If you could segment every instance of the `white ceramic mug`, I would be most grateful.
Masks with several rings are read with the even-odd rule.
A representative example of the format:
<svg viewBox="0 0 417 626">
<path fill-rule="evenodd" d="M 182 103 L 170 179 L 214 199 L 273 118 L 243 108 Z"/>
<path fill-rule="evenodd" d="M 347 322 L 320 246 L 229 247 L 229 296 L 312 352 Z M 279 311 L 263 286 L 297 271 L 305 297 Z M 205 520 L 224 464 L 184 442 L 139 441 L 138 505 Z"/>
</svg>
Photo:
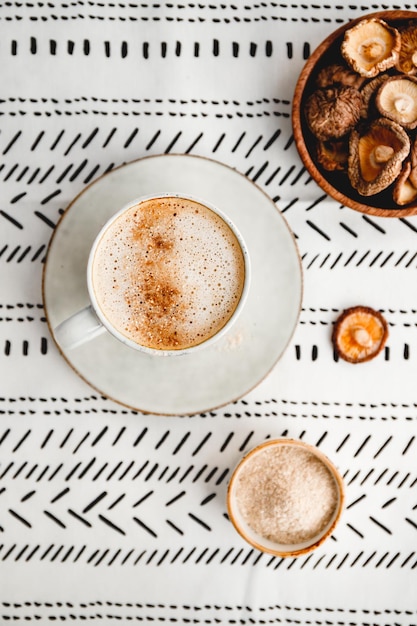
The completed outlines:
<svg viewBox="0 0 417 626">
<path fill-rule="evenodd" d="M 243 307 L 250 285 L 250 262 L 248 250 L 241 235 L 229 218 L 216 208 L 196 198 L 172 193 L 165 193 L 156 196 L 139 198 L 130 202 L 109 219 L 97 235 L 89 254 L 87 269 L 87 282 L 90 304 L 59 324 L 53 331 L 58 344 L 64 350 L 76 348 L 100 334 L 107 332 L 131 348 L 155 355 L 178 355 L 206 347 L 224 335 L 235 321 Z M 216 314 L 210 317 L 206 310 L 211 308 Z M 146 328 L 146 341 L 139 333 Z M 197 329 L 191 341 L 191 328 Z M 172 336 L 185 338 L 173 341 Z"/>
</svg>

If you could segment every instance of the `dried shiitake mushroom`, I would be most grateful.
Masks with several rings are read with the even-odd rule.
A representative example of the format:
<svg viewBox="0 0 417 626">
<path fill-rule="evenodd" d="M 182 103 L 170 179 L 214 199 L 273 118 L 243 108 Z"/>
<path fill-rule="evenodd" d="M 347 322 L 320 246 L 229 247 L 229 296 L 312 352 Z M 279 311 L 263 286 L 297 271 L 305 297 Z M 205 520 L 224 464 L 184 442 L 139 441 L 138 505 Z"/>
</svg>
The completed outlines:
<svg viewBox="0 0 417 626">
<path fill-rule="evenodd" d="M 383 202 L 388 204 L 390 195 L 393 207 L 417 203 L 415 192 L 417 188 L 417 19 L 388 22 L 375 16 L 356 21 L 354 25 L 347 28 L 333 56 L 328 55 L 329 63 L 319 68 L 314 78 L 314 90 L 305 101 L 304 108 L 305 120 L 316 141 L 311 147 L 311 154 L 317 165 L 323 170 L 336 173 L 333 184 L 345 176 L 351 187 L 362 196 L 372 196 L 385 191 Z"/>
<path fill-rule="evenodd" d="M 361 109 L 360 114 L 362 118 L 367 119 L 372 116 L 375 117 L 374 113 L 375 107 L 375 98 L 377 93 L 383 82 L 388 81 L 389 76 L 385 74 L 381 74 L 376 77 L 368 81 L 364 84 L 360 90 L 362 97 L 362 105 Z"/>
<path fill-rule="evenodd" d="M 411 161 L 407 160 L 404 164 L 400 174 L 395 182 L 393 190 L 393 199 L 399 206 L 403 206 L 409 204 L 417 199 L 417 189 L 410 180 L 410 175 L 412 170 Z"/>
<path fill-rule="evenodd" d="M 343 140 L 331 140 L 327 141 L 317 141 L 316 152 L 317 160 L 324 169 L 328 171 L 347 171 L 348 155 L 348 142 Z"/>
<path fill-rule="evenodd" d="M 341 138 L 354 128 L 360 117 L 360 113 L 362 102 L 362 98 L 360 92 L 354 87 L 339 85 L 316 90 L 308 98 L 305 105 L 305 113 L 306 119 L 312 133 L 319 139 L 323 141 Z"/>
<path fill-rule="evenodd" d="M 405 74 L 412 75 L 417 74 L 417 26 L 412 23 L 407 28 L 400 29 L 401 41 L 401 46 L 399 52 L 399 56 L 396 63 L 397 70 Z"/>
<path fill-rule="evenodd" d="M 366 79 L 355 71 L 343 65 L 336 63 L 323 67 L 317 75 L 316 82 L 317 87 L 322 88 L 328 87 L 337 84 L 354 87 L 359 89 L 364 81 Z"/>
<path fill-rule="evenodd" d="M 383 20 L 376 18 L 369 18 L 361 21 L 351 28 L 346 31 L 341 46 L 341 52 L 348 65 L 361 75 L 367 77 L 373 77 L 380 73 L 394 66 L 397 61 L 401 44 L 401 37 L 399 31 L 395 28 L 390 26 Z"/>
<path fill-rule="evenodd" d="M 379 89 L 375 98 L 375 102 L 380 114 L 400 124 L 406 128 L 413 129 L 417 126 L 417 78 L 410 76 L 393 76 L 387 80 Z"/>
<path fill-rule="evenodd" d="M 403 162 L 410 152 L 410 140 L 404 129 L 393 121 L 380 117 L 363 130 L 357 128 L 351 132 L 349 144 L 348 174 L 351 185 L 362 195 L 367 196 L 373 195 L 385 189 L 393 183 L 401 171 Z"/>
<path fill-rule="evenodd" d="M 333 329 L 332 338 L 335 350 L 340 357 L 349 362 L 354 363 L 358 363 L 368 361 L 376 356 L 383 348 L 388 337 L 388 325 L 385 319 L 381 313 L 369 307 L 363 306 L 357 306 L 346 309 L 336 321 Z"/>
</svg>

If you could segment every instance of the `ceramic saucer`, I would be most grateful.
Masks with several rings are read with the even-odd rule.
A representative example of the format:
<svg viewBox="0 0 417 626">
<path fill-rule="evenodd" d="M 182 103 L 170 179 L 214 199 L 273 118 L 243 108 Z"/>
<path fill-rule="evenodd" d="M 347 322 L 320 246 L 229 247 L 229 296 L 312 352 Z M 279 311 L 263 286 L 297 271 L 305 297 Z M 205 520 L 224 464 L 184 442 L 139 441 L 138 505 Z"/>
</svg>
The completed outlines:
<svg viewBox="0 0 417 626">
<path fill-rule="evenodd" d="M 228 166 L 206 158 L 186 155 L 160 155 L 141 159 L 115 169 L 90 185 L 72 201 L 59 222 L 50 242 L 43 275 L 43 294 L 46 317 L 53 336 L 58 324 L 88 304 L 86 269 L 89 250 L 97 233 L 110 216 L 134 197 L 169 192 L 195 196 L 216 206 L 234 222 L 247 244 L 251 261 L 252 276 L 247 300 L 239 318 L 227 334 L 214 344 L 192 354 L 171 357 L 151 356 L 132 349 L 105 333 L 77 348 L 65 351 L 54 338 L 65 359 L 80 376 L 102 394 L 117 402 L 141 412 L 168 415 L 186 415 L 205 412 L 236 400 L 252 389 L 269 373 L 288 345 L 297 324 L 302 301 L 302 272 L 300 258 L 294 238 L 284 218 L 267 195 L 247 178 Z"/>
</svg>

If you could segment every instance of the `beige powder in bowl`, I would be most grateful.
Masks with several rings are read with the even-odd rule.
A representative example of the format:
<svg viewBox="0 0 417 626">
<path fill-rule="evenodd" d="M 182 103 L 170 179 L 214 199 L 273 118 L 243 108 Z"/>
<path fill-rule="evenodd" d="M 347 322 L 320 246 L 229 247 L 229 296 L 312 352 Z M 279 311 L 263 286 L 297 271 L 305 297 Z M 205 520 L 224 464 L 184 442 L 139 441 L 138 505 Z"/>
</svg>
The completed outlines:
<svg viewBox="0 0 417 626">
<path fill-rule="evenodd" d="M 319 457 L 300 445 L 285 445 L 267 446 L 247 459 L 242 465 L 237 477 L 235 489 L 236 502 L 243 518 L 250 528 L 263 537 L 278 544 L 296 545 L 319 536 L 326 528 L 333 518 L 339 503 L 339 492 L 337 483 L 330 470 Z"/>
</svg>

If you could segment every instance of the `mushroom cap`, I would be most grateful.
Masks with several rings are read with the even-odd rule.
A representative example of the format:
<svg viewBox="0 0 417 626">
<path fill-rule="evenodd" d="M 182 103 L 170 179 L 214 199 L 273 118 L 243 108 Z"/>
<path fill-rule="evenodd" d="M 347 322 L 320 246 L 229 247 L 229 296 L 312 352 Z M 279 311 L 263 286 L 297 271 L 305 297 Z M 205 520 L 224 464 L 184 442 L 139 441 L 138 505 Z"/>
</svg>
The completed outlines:
<svg viewBox="0 0 417 626">
<path fill-rule="evenodd" d="M 417 73 L 417 25 L 412 23 L 407 27 L 400 30 L 401 40 L 401 45 L 396 65 L 397 70 L 405 74 L 413 75 Z"/>
<path fill-rule="evenodd" d="M 338 84 L 355 87 L 358 90 L 366 79 L 350 68 L 338 63 L 336 63 L 323 67 L 319 72 L 316 79 L 316 84 L 318 88 L 323 88 Z"/>
<path fill-rule="evenodd" d="M 331 139 L 337 139 L 344 136 L 354 128 L 360 117 L 360 113 L 362 102 L 362 97 L 359 91 L 354 87 L 339 85 L 316 90 L 309 97 L 306 102 L 304 111 L 306 119 L 311 131 L 319 140 L 325 141 Z"/>
<path fill-rule="evenodd" d="M 401 172 L 403 162 L 410 152 L 410 140 L 408 135 L 402 127 L 394 122 L 385 118 L 378 118 L 363 130 L 354 129 L 350 134 L 349 145 L 348 174 L 351 185 L 363 196 L 375 195 L 390 186 Z"/>
<path fill-rule="evenodd" d="M 374 114 L 375 102 L 375 98 L 378 91 L 383 82 L 385 82 L 390 77 L 386 74 L 379 74 L 379 75 L 369 80 L 361 87 L 360 92 L 362 96 L 362 105 L 360 114 L 362 118 L 367 119 Z"/>
<path fill-rule="evenodd" d="M 373 358 L 381 351 L 385 344 L 388 337 L 388 325 L 385 319 L 380 312 L 365 306 L 357 306 L 346 309 L 339 317 L 335 323 L 332 335 L 332 340 L 336 351 L 340 357 L 349 362 L 354 363 L 358 363 L 368 361 Z"/>
<path fill-rule="evenodd" d="M 347 140 L 340 139 L 340 140 L 317 141 L 316 154 L 318 163 L 327 171 L 347 171 L 348 154 L 349 150 Z"/>
<path fill-rule="evenodd" d="M 346 31 L 341 46 L 341 52 L 348 65 L 361 75 L 367 77 L 373 77 L 380 73 L 394 66 L 397 61 L 401 44 L 401 37 L 399 31 L 382 20 L 377 18 L 368 18 L 361 21 L 351 28 Z"/>
<path fill-rule="evenodd" d="M 380 114 L 400 124 L 406 128 L 412 129 L 417 126 L 417 78 L 412 76 L 400 76 L 392 76 L 381 85 L 376 95 L 375 102 Z"/>
<path fill-rule="evenodd" d="M 412 203 L 417 197 L 417 188 L 415 187 L 410 179 L 412 168 L 410 160 L 407 160 L 404 164 L 400 174 L 395 182 L 393 190 L 393 198 L 397 205 L 403 206 Z"/>
</svg>

